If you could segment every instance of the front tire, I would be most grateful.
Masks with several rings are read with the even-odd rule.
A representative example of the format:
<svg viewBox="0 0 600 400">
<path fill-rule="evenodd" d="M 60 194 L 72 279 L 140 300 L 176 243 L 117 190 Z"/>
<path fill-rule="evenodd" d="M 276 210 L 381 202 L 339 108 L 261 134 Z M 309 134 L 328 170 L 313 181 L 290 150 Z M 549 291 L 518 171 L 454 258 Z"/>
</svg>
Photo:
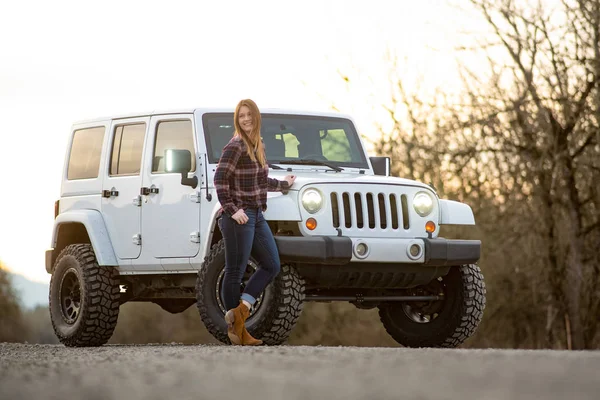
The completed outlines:
<svg viewBox="0 0 600 400">
<path fill-rule="evenodd" d="M 304 281 L 298 274 L 294 267 L 284 264 L 280 272 L 259 297 L 246 322 L 246 327 L 252 336 L 263 341 L 266 345 L 279 345 L 286 341 L 300 316 L 303 307 L 304 295 Z M 225 251 L 223 239 L 213 246 L 210 252 L 205 259 L 198 274 L 196 285 L 197 307 L 201 318 L 207 330 L 218 340 L 226 344 L 231 344 L 227 335 L 227 325 L 224 319 L 225 310 L 221 296 L 221 285 L 225 263 Z M 251 257 L 242 284 L 243 286 L 247 280 L 258 266 L 256 260 Z"/>
<path fill-rule="evenodd" d="M 423 303 L 414 302 L 396 303 L 386 303 L 379 306 L 379 312 L 380 318 L 388 334 L 399 343 L 407 347 L 435 347 L 454 348 L 461 344 L 475 332 L 482 318 L 486 300 L 486 291 L 483 276 L 477 264 L 452 267 L 447 275 L 420 288 L 420 294 L 437 295 L 443 292 L 445 300 Z"/>
<path fill-rule="evenodd" d="M 105 344 L 111 337 L 117 323 L 119 308 L 119 278 L 118 271 L 113 267 L 99 267 L 92 246 L 88 244 L 72 244 L 63 249 L 57 258 L 50 283 L 49 305 L 51 321 L 55 332 L 60 342 L 69 347 L 98 346 Z"/>
</svg>

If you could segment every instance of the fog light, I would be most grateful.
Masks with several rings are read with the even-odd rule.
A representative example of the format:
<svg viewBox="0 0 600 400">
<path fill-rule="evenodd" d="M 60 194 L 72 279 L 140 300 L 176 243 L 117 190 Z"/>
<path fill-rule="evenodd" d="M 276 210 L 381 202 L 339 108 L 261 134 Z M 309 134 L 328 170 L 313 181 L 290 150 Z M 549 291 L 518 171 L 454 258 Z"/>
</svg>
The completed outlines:
<svg viewBox="0 0 600 400">
<path fill-rule="evenodd" d="M 416 242 L 409 243 L 407 248 L 406 249 L 408 257 L 413 260 L 416 260 L 423 255 L 423 249 L 422 244 L 418 243 L 415 241 Z"/>
<path fill-rule="evenodd" d="M 420 252 L 420 246 L 416 244 L 414 244 L 410 246 L 410 254 L 413 258 L 417 258 L 419 256 Z"/>
<path fill-rule="evenodd" d="M 354 253 L 357 258 L 362 259 L 366 258 L 368 256 L 369 250 L 369 246 L 365 243 L 361 241 L 357 242 L 354 246 Z"/>
<path fill-rule="evenodd" d="M 359 243 L 357 246 L 356 251 L 358 256 L 363 257 L 366 255 L 368 248 L 366 244 L 364 243 Z"/>
<path fill-rule="evenodd" d="M 431 233 L 432 233 L 436 230 L 436 226 L 434 222 L 432 221 L 428 221 L 425 226 L 426 232 Z"/>
<path fill-rule="evenodd" d="M 317 225 L 317 223 L 316 219 L 312 218 L 308 218 L 306 221 L 306 225 L 307 229 L 312 230 L 316 229 Z"/>
</svg>

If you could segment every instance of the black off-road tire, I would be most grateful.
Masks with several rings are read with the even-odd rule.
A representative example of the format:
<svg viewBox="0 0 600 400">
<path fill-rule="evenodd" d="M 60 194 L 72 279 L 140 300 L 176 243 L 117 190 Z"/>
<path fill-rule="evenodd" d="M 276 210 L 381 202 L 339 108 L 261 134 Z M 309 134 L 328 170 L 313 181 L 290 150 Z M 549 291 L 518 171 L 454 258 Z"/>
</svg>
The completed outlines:
<svg viewBox="0 0 600 400">
<path fill-rule="evenodd" d="M 119 308 L 119 297 L 120 293 L 118 271 L 113 267 L 99 267 L 92 246 L 88 244 L 72 244 L 63 249 L 56 260 L 50 284 L 49 302 L 50 316 L 54 330 L 60 342 L 69 347 L 100 346 L 106 343 L 111 337 L 117 323 Z M 69 323 L 61 299 L 61 283 L 66 281 L 67 276 L 79 286 L 79 310 Z"/>
<path fill-rule="evenodd" d="M 445 299 L 436 318 L 426 323 L 415 322 L 408 316 L 401 303 L 388 302 L 379 306 L 379 312 L 380 318 L 386 330 L 394 340 L 406 347 L 431 347 L 454 348 L 460 345 L 468 338 L 474 334 L 482 318 L 486 300 L 486 291 L 483 276 L 478 266 L 474 264 L 452 267 L 447 275 L 443 277 L 442 281 L 444 288 Z"/>
<path fill-rule="evenodd" d="M 299 318 L 303 307 L 305 283 L 293 266 L 285 264 L 281 266 L 281 271 L 264 291 L 262 304 L 255 314 L 250 316 L 246 322 L 246 326 L 251 335 L 261 340 L 268 345 L 278 345 L 285 342 Z M 225 252 L 223 239 L 213 246 L 210 252 L 205 259 L 198 273 L 196 285 L 197 307 L 201 318 L 207 330 L 217 339 L 223 343 L 230 344 L 227 334 L 227 327 L 224 317 L 224 313 L 219 306 L 217 299 L 217 284 L 219 275 L 225 266 Z M 252 257 L 251 261 L 256 262 Z"/>
</svg>

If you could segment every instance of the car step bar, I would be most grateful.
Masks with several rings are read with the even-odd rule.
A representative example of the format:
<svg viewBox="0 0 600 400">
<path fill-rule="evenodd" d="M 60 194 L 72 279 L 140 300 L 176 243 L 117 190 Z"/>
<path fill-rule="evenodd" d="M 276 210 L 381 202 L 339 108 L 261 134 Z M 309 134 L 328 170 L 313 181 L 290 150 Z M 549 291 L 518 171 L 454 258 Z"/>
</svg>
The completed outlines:
<svg viewBox="0 0 600 400">
<path fill-rule="evenodd" d="M 410 301 L 436 301 L 443 300 L 445 296 L 364 296 L 360 295 L 352 296 L 332 296 L 310 295 L 305 295 L 305 301 L 339 301 L 362 302 L 387 301 L 401 301 L 405 302 Z"/>
</svg>

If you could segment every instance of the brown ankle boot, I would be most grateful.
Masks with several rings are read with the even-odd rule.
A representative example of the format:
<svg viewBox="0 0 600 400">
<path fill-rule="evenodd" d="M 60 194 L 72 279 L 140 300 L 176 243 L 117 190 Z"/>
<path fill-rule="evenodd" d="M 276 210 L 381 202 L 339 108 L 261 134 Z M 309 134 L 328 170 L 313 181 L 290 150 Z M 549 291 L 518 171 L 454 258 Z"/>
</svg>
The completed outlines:
<svg viewBox="0 0 600 400">
<path fill-rule="evenodd" d="M 245 320 L 249 317 L 250 310 L 240 301 L 239 305 L 235 308 L 228 311 L 225 315 L 225 320 L 228 325 L 228 336 L 232 344 L 239 345 L 243 345 L 243 332 L 245 329 Z"/>
<path fill-rule="evenodd" d="M 262 345 L 263 341 L 259 339 L 257 339 L 251 336 L 251 335 L 247 330 L 245 326 L 244 326 L 242 334 L 242 345 L 247 346 L 255 346 Z"/>
</svg>

